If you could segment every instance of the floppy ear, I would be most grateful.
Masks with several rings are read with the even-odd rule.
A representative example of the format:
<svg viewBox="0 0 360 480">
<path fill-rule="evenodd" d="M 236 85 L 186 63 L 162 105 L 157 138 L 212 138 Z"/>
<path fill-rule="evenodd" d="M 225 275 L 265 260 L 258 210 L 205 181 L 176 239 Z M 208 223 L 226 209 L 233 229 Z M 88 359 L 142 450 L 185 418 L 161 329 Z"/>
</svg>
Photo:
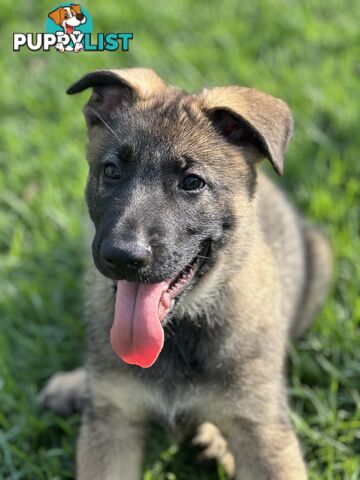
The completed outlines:
<svg viewBox="0 0 360 480">
<path fill-rule="evenodd" d="M 81 8 L 79 4 L 71 4 L 70 6 L 76 13 L 77 14 L 81 14 L 82 12 L 81 13 Z"/>
<path fill-rule="evenodd" d="M 166 88 L 166 85 L 156 73 L 149 69 L 135 68 L 133 69 L 109 70 L 100 70 L 92 72 L 86 75 L 68 88 L 67 93 L 71 95 L 82 91 L 88 88 L 93 88 L 93 94 L 84 109 L 84 114 L 89 128 L 96 124 L 101 123 L 100 117 L 103 119 L 109 118 L 114 111 L 120 107 L 126 108 L 138 100 L 145 100 Z"/>
<path fill-rule="evenodd" d="M 48 16 L 51 19 L 58 25 L 60 25 L 61 20 L 61 16 L 60 12 L 62 8 L 63 7 L 60 7 L 55 10 L 49 13 Z"/>
<path fill-rule="evenodd" d="M 263 155 L 269 159 L 273 167 L 278 174 L 283 175 L 283 161 L 285 152 L 293 130 L 293 121 L 291 113 L 285 102 L 272 96 L 249 88 L 233 86 L 229 87 L 219 87 L 202 91 L 199 96 L 203 98 L 205 109 L 215 126 L 230 142 L 239 144 L 250 143 L 254 144 Z"/>
</svg>

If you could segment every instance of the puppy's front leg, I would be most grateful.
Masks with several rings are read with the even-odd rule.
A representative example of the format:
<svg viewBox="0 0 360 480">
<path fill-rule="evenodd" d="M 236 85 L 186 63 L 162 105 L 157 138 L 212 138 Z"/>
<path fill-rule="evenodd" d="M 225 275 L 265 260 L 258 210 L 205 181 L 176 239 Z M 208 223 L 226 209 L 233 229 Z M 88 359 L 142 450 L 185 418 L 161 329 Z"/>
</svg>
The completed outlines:
<svg viewBox="0 0 360 480">
<path fill-rule="evenodd" d="M 133 420 L 129 420 L 117 407 L 88 408 L 84 413 L 77 449 L 77 480 L 141 480 L 142 453 L 144 433 L 144 425 Z"/>
<path fill-rule="evenodd" d="M 236 479 L 243 480 L 305 480 L 308 478 L 297 439 L 290 425 L 286 423 L 275 422 L 264 424 L 260 423 L 258 424 L 240 419 L 234 420 L 232 425 L 236 425 L 229 438 L 230 449 L 235 456 L 236 466 Z"/>
</svg>

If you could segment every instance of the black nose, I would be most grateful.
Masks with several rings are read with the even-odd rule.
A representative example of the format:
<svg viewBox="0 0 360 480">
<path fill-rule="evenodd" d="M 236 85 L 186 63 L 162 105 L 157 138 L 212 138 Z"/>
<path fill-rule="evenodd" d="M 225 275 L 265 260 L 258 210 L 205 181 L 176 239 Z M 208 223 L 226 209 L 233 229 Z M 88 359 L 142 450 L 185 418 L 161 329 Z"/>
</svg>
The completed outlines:
<svg viewBox="0 0 360 480">
<path fill-rule="evenodd" d="M 84 19 L 84 15 L 82 14 L 77 14 L 76 17 L 77 20 L 82 21 Z"/>
<path fill-rule="evenodd" d="M 105 242 L 101 248 L 101 256 L 106 265 L 111 268 L 130 269 L 128 270 L 136 271 L 149 264 L 151 257 L 151 248 L 147 244 L 132 242 L 123 242 L 119 242 L 115 244 Z"/>
</svg>

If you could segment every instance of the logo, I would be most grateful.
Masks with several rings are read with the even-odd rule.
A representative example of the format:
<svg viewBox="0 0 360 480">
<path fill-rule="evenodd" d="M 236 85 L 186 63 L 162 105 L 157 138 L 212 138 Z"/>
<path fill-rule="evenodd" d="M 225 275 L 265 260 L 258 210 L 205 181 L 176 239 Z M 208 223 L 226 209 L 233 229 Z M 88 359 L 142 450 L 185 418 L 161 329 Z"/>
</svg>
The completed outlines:
<svg viewBox="0 0 360 480">
<path fill-rule="evenodd" d="M 59 5 L 49 13 L 46 22 L 46 33 L 13 33 L 13 50 L 18 52 L 22 48 L 26 48 L 32 51 L 48 51 L 52 48 L 61 53 L 65 52 L 98 51 L 116 51 L 118 50 L 126 52 L 129 50 L 129 43 L 133 38 L 133 33 L 98 33 L 96 36 L 92 35 L 93 27 L 92 19 L 87 10 L 78 4 L 64 3 Z"/>
</svg>

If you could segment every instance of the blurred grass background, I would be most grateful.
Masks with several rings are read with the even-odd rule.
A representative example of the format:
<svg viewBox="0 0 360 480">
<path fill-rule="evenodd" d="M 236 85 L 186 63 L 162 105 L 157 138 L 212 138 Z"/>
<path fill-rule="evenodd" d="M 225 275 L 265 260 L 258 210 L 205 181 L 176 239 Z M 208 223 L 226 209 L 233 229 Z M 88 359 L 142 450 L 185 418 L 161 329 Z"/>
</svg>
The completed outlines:
<svg viewBox="0 0 360 480">
<path fill-rule="evenodd" d="M 144 0 L 96 2 L 85 0 L 81 4 L 92 14 L 96 32 L 135 32 L 129 53 L 102 53 L 12 52 L 12 32 L 43 32 L 47 13 L 57 5 L 43 0 L 12 1 L 2 0 L 1 5 L 0 188 L 0 479 L 73 479 L 75 440 L 79 424 L 78 415 L 66 420 L 40 411 L 36 401 L 37 391 L 55 371 L 74 368 L 82 362 L 82 274 L 84 266 L 83 218 L 85 213 L 82 191 L 86 175 L 84 152 L 86 136 L 81 110 L 89 93 L 69 98 L 64 93 L 68 85 L 89 70 L 108 67 L 147 66 L 153 68 L 170 83 L 192 90 L 205 86 L 239 84 L 255 87 L 281 97 L 289 103 L 295 115 L 296 131 L 286 159 L 286 174 L 281 183 L 294 201 L 311 220 L 322 225 L 331 239 L 336 254 L 335 281 L 326 306 L 305 338 L 290 350 L 289 387 L 294 423 L 301 440 L 312 480 L 356 480 L 360 478 L 360 295 L 360 245 L 359 234 L 360 196 L 359 126 L 360 70 L 360 10 L 358 0 L 231 0 L 200 2 L 185 0 L 148 2 Z M 148 449 L 144 479 L 149 480 L 225 479 L 223 473 L 214 469 L 206 471 L 191 460 L 190 452 L 169 443 L 161 432 L 156 431 Z"/>
</svg>

